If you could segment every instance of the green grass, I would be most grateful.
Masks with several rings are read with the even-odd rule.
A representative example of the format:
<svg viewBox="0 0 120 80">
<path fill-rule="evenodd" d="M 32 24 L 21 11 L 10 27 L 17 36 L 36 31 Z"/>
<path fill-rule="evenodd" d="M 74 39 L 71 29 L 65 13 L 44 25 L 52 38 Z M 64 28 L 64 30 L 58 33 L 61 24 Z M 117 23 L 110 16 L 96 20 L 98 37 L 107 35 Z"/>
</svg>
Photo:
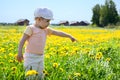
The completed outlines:
<svg viewBox="0 0 120 80">
<path fill-rule="evenodd" d="M 72 43 L 69 39 L 57 37 L 55 36 L 48 37 L 47 42 L 45 49 L 45 59 L 44 63 L 45 67 L 45 80 L 119 80 L 120 78 L 120 37 L 115 34 L 116 29 L 105 29 L 101 28 L 81 27 L 73 27 L 69 26 L 69 27 L 64 26 L 60 26 L 54 27 L 50 26 L 58 30 L 62 30 L 70 33 L 76 37 L 79 41 L 79 42 Z M 25 27 L 19 26 L 3 26 L 1 27 L 0 28 L 0 75 L 0 80 L 25 80 L 25 74 L 23 66 L 23 62 L 21 63 L 17 62 L 15 57 L 18 51 L 18 47 L 19 41 L 24 31 Z M 106 34 L 108 36 L 101 36 L 106 40 L 101 41 L 101 37 L 98 37 L 92 38 L 97 35 L 98 36 L 102 34 Z M 99 55 L 100 59 L 96 59 L 96 55 L 102 52 L 102 56 Z M 58 65 L 55 67 L 52 65 L 54 64 Z M 110 37 L 107 41 L 106 37 Z M 82 38 L 87 38 L 83 41 Z M 105 60 L 110 57 L 110 60 Z M 79 36 L 83 34 L 83 37 Z M 101 30 L 105 32 L 100 32 Z M 83 32 L 80 31 L 82 30 Z"/>
</svg>

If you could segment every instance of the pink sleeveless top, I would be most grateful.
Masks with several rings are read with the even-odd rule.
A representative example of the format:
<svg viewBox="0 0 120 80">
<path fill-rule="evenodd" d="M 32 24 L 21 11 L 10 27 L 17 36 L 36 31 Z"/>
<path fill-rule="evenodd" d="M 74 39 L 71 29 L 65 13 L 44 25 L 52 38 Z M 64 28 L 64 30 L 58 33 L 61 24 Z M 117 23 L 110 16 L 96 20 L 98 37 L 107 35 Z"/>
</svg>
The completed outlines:
<svg viewBox="0 0 120 80">
<path fill-rule="evenodd" d="M 48 34 L 49 36 L 52 32 L 52 29 L 48 28 L 44 29 L 39 29 L 41 28 L 36 27 L 33 25 L 29 26 L 28 26 L 25 31 L 24 33 L 30 36 L 28 40 L 27 41 L 26 48 L 25 49 L 25 53 L 29 53 L 38 54 L 43 54 L 44 53 L 44 49 L 46 41 L 46 38 Z"/>
</svg>

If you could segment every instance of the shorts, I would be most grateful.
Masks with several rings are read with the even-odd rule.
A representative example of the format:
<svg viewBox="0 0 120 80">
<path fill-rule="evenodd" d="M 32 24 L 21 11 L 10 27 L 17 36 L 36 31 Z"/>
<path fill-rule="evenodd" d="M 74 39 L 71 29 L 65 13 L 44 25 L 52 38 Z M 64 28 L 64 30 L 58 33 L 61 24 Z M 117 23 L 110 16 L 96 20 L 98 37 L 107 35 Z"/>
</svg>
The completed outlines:
<svg viewBox="0 0 120 80">
<path fill-rule="evenodd" d="M 29 71 L 30 70 L 36 70 L 37 71 L 39 76 L 42 77 L 43 77 L 44 63 L 44 55 L 40 55 L 31 53 L 25 53 L 24 56 L 24 62 L 25 72 Z"/>
</svg>

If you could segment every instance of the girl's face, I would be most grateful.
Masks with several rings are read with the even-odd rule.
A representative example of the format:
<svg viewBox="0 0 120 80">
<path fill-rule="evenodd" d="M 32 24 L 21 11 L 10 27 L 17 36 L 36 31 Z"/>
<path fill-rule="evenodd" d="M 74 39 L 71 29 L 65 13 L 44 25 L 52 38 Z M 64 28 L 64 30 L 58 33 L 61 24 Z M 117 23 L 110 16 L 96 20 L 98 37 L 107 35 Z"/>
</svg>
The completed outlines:
<svg viewBox="0 0 120 80">
<path fill-rule="evenodd" d="M 50 23 L 50 20 L 49 19 L 39 18 L 38 21 L 38 26 L 42 29 L 44 29 L 48 27 Z"/>
</svg>

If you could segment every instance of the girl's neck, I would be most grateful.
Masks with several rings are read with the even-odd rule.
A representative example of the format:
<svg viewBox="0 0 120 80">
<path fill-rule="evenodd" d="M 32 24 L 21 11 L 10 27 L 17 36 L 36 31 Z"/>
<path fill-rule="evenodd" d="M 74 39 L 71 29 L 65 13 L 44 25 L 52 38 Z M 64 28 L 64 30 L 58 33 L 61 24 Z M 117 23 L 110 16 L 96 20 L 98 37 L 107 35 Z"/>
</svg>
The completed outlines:
<svg viewBox="0 0 120 80">
<path fill-rule="evenodd" d="M 35 23 L 34 26 L 38 28 L 42 29 L 40 25 L 39 27 L 39 25 Z"/>
</svg>

